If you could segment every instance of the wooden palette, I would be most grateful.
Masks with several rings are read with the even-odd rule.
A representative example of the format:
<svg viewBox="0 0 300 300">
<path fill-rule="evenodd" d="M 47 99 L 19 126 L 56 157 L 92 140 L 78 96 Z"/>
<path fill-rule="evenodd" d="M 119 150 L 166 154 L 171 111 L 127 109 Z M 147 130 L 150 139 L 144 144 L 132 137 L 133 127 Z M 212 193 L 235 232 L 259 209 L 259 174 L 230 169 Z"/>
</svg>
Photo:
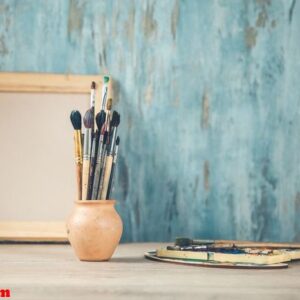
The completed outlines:
<svg viewBox="0 0 300 300">
<path fill-rule="evenodd" d="M 170 263 L 184 265 L 203 267 L 216 268 L 221 268 L 242 269 L 280 269 L 287 268 L 289 264 L 285 263 L 281 263 L 264 265 L 249 264 L 239 263 L 227 263 L 221 262 L 223 263 L 213 262 L 191 261 L 179 259 L 165 258 L 161 258 L 156 256 L 156 250 L 152 250 L 144 253 L 144 257 L 147 259 L 160 262 Z"/>
</svg>

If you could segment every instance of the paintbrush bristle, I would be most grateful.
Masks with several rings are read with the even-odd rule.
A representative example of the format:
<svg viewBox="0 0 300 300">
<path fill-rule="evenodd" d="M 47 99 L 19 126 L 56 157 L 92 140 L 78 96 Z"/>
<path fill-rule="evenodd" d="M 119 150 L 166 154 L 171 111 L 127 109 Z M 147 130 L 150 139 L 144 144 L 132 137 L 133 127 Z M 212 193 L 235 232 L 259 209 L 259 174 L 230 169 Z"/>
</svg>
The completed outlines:
<svg viewBox="0 0 300 300">
<path fill-rule="evenodd" d="M 104 76 L 104 83 L 108 83 L 109 81 L 109 76 Z"/>
<path fill-rule="evenodd" d="M 176 237 L 175 244 L 175 245 L 183 247 L 186 246 L 188 246 L 193 244 L 193 240 L 189 238 L 181 237 L 177 238 Z"/>
<path fill-rule="evenodd" d="M 91 85 L 91 89 L 96 89 L 96 83 L 93 81 Z"/>
<path fill-rule="evenodd" d="M 107 107 L 106 107 L 108 111 L 110 111 L 112 107 L 112 98 L 109 98 L 107 101 Z"/>
<path fill-rule="evenodd" d="M 104 110 L 101 110 L 96 116 L 96 123 L 99 131 L 101 131 L 102 127 L 105 122 L 106 118 L 106 114 Z"/>
<path fill-rule="evenodd" d="M 113 111 L 111 122 L 111 126 L 114 126 L 115 122 L 116 122 L 118 113 L 115 111 Z"/>
<path fill-rule="evenodd" d="M 119 126 L 120 122 L 120 114 L 118 114 L 118 117 L 116 126 Z"/>
<path fill-rule="evenodd" d="M 92 128 L 94 124 L 94 109 L 93 107 L 88 110 L 87 111 L 84 116 L 83 121 L 85 127 L 88 128 Z"/>
<path fill-rule="evenodd" d="M 117 127 L 119 125 L 120 121 L 120 115 L 115 111 L 113 111 L 111 123 L 111 127 Z"/>
<path fill-rule="evenodd" d="M 77 110 L 73 110 L 70 115 L 70 119 L 73 126 L 74 130 L 81 130 L 82 124 L 81 115 L 79 111 Z"/>
<path fill-rule="evenodd" d="M 118 146 L 120 142 L 120 140 L 119 135 L 116 140 L 116 145 Z"/>
</svg>

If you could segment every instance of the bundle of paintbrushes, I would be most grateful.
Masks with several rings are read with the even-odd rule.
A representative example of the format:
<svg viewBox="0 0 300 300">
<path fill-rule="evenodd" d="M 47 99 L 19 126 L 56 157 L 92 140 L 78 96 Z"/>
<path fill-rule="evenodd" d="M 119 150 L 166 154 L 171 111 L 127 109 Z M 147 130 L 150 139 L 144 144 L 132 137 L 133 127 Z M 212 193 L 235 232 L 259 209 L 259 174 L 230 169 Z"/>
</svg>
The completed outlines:
<svg viewBox="0 0 300 300">
<path fill-rule="evenodd" d="M 105 77 L 102 92 L 100 111 L 96 114 L 95 109 L 95 105 L 96 85 L 93 81 L 91 88 L 91 96 L 90 107 L 86 112 L 83 118 L 84 129 L 82 134 L 82 122 L 80 112 L 76 110 L 71 112 L 70 118 L 74 129 L 74 135 L 75 157 L 78 196 L 77 200 L 103 200 L 110 199 L 111 192 L 113 187 L 114 173 L 117 160 L 120 139 L 117 135 L 117 131 L 120 121 L 120 115 L 114 110 L 111 114 L 112 103 L 112 99 L 107 99 L 107 93 L 109 77 Z"/>
</svg>

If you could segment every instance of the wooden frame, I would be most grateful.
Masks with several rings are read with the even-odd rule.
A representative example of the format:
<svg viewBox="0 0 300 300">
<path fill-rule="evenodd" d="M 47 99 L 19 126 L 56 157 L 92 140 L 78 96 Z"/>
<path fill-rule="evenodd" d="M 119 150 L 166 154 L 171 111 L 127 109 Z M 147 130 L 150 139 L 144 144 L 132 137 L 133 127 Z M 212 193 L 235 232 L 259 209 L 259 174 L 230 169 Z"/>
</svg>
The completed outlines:
<svg viewBox="0 0 300 300">
<path fill-rule="evenodd" d="M 15 222 L 0 222 L 0 241 L 4 242 L 8 241 L 10 242 L 14 241 L 21 242 L 64 242 L 68 241 L 65 223 L 63 222 Z"/>
<path fill-rule="evenodd" d="M 96 81 L 97 83 L 102 85 L 102 76 L 96 75 L 78 75 L 58 74 L 36 73 L 8 73 L 4 72 L 0 74 L 0 92 L 36 92 L 59 93 L 87 93 L 90 91 L 89 88 L 92 81 Z"/>
<path fill-rule="evenodd" d="M 102 90 L 103 80 L 103 75 L 78 75 L 58 74 L 36 73 L 12 73 L 2 72 L 0 75 L 0 92 L 41 93 L 61 93 L 84 94 L 89 94 L 91 82 L 95 81 L 99 90 Z M 65 242 L 68 240 L 64 222 L 38 222 L 0 221 L 0 241 L 39 242 Z M 101 93 L 98 93 L 96 97 L 96 111 L 100 111 Z M 108 97 L 112 98 L 112 91 L 111 80 L 109 80 Z"/>
</svg>

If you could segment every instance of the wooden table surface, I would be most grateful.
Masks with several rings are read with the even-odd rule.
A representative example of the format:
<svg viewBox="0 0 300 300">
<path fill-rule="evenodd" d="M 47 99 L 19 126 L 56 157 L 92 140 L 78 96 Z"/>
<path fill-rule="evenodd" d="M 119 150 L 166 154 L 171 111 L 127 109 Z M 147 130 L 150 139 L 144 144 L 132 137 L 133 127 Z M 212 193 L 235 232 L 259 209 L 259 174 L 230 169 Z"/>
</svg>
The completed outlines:
<svg viewBox="0 0 300 300">
<path fill-rule="evenodd" d="M 123 244 L 119 246 L 114 256 L 110 262 L 81 262 L 76 259 L 69 245 L 0 245 L 0 289 L 9 288 L 11 292 L 11 299 L 28 299 L 32 300 L 53 299 L 75 300 L 80 299 L 217 299 L 300 299 L 300 262 L 293 262 L 288 269 L 274 270 L 247 270 L 217 269 L 175 265 L 150 261 L 143 258 L 144 252 L 158 247 L 163 244 Z"/>
</svg>

